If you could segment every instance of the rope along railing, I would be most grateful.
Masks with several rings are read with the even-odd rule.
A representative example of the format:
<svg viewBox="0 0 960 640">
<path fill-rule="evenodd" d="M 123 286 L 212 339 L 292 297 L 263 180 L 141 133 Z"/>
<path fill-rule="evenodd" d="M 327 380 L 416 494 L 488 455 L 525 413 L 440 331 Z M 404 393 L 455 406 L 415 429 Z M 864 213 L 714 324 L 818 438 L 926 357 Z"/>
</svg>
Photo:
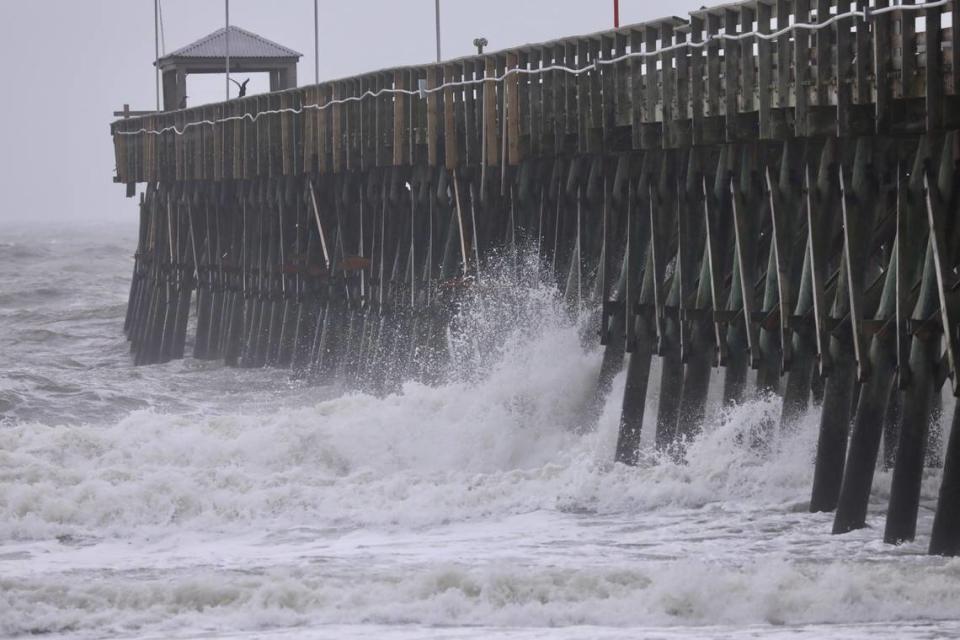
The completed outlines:
<svg viewBox="0 0 960 640">
<path fill-rule="evenodd" d="M 651 50 L 631 52 L 611 59 L 598 59 L 592 64 L 577 68 L 560 65 L 550 65 L 534 69 L 512 68 L 500 75 L 481 78 L 443 83 L 435 87 L 427 88 L 423 79 L 418 89 L 383 88 L 377 91 L 367 91 L 359 95 L 333 99 L 321 104 L 317 103 L 304 105 L 298 108 L 286 108 L 261 111 L 255 114 L 249 113 L 212 120 L 206 119 L 186 123 L 181 129 L 174 125 L 155 130 L 143 128 L 132 131 L 116 131 L 116 135 L 125 136 L 142 135 L 160 135 L 171 132 L 181 136 L 191 127 L 208 126 L 246 120 L 254 123 L 262 116 L 285 114 L 297 115 L 309 110 L 323 111 L 335 105 L 357 102 L 387 94 L 424 97 L 447 89 L 489 83 L 499 83 L 514 75 L 536 75 L 548 72 L 559 71 L 575 76 L 595 70 L 601 65 L 612 65 L 631 59 L 652 57 L 686 48 L 702 48 L 713 42 L 722 40 L 739 41 L 749 38 L 772 40 L 799 29 L 814 31 L 826 28 L 843 19 L 858 18 L 868 21 L 879 15 L 895 12 L 923 11 L 949 5 L 954 0 L 936 0 L 916 5 L 896 5 L 878 8 L 866 8 L 837 14 L 822 22 L 812 23 L 796 23 L 774 32 L 764 33 L 753 31 L 736 34 L 714 34 L 699 42 L 688 41 Z"/>
</svg>

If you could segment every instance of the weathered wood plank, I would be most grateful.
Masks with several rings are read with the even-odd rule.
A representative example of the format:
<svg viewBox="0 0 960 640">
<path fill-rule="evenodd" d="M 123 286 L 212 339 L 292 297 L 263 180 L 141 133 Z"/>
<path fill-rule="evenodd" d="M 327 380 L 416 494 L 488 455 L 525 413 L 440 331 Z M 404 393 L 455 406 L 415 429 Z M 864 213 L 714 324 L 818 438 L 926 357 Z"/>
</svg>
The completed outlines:
<svg viewBox="0 0 960 640">
<path fill-rule="evenodd" d="M 918 72 L 917 66 L 916 11 L 902 11 L 897 14 L 898 31 L 901 39 L 900 60 L 900 74 L 899 91 L 896 95 L 901 98 L 915 97 L 914 82 Z M 900 4 L 907 5 L 914 5 L 916 0 L 902 0 Z"/>
<path fill-rule="evenodd" d="M 841 137 L 850 136 L 852 127 L 851 118 L 851 108 L 853 101 L 853 93 L 855 78 L 852 61 L 855 54 L 853 37 L 851 31 L 855 18 L 846 18 L 837 21 L 834 58 L 833 62 L 836 72 L 836 92 L 837 108 L 836 113 L 837 135 Z M 837 13 L 846 13 L 855 8 L 855 2 L 851 0 L 838 0 L 837 7 Z"/>
<path fill-rule="evenodd" d="M 372 98 L 368 97 L 356 103 L 359 111 L 359 137 L 360 169 L 367 170 L 378 165 L 378 126 L 380 114 L 382 107 L 380 98 Z M 378 74 L 373 74 L 360 78 L 357 95 L 364 95 L 368 92 L 375 95 L 381 88 L 382 84 Z"/>
<path fill-rule="evenodd" d="M 869 104 L 871 100 L 871 91 L 870 78 L 872 55 L 872 30 L 869 23 L 862 19 L 856 19 L 854 23 L 855 33 L 855 44 L 856 50 L 854 66 L 855 82 L 855 89 L 853 93 L 854 102 L 859 105 Z M 868 7 L 868 0 L 855 0 L 855 8 L 863 13 Z"/>
<path fill-rule="evenodd" d="M 834 80 L 834 58 L 831 54 L 834 45 L 836 25 L 830 28 L 823 28 L 816 31 L 815 40 L 815 64 L 816 68 L 815 77 L 816 84 L 815 93 L 815 104 L 819 106 L 826 106 L 830 104 L 829 94 Z M 816 23 L 826 22 L 830 17 L 830 9 L 834 0 L 816 0 Z"/>
<path fill-rule="evenodd" d="M 759 137 L 765 139 L 773 138 L 772 106 L 773 100 L 773 45 L 771 41 L 761 38 L 757 39 L 758 87 L 757 107 L 759 112 Z M 771 33 L 772 6 L 764 2 L 758 2 L 756 16 L 758 33 L 767 34 Z"/>
<path fill-rule="evenodd" d="M 552 75 L 552 84 L 553 104 L 552 111 L 554 127 L 554 153 L 560 153 L 565 148 L 567 120 L 570 116 L 566 104 L 566 85 L 570 76 L 561 70 L 553 70 Z M 563 44 L 558 44 L 553 47 L 553 66 L 566 65 L 566 50 Z"/>
<path fill-rule="evenodd" d="M 951 42 L 950 53 L 952 61 L 951 67 L 952 77 L 952 92 L 954 97 L 960 98 L 960 2 L 952 2 L 951 13 Z"/>
<path fill-rule="evenodd" d="M 676 90 L 676 71 L 674 65 L 674 51 L 663 51 L 660 56 L 661 90 L 663 131 L 662 135 L 664 147 L 673 146 Z M 674 43 L 674 25 L 668 22 L 662 22 L 659 35 L 661 48 L 665 48 Z"/>
<path fill-rule="evenodd" d="M 464 118 L 464 145 L 463 149 L 465 161 L 470 164 L 476 164 L 480 163 L 482 142 L 478 125 L 476 100 L 478 85 L 470 84 L 464 87 L 463 92 Z M 471 59 L 462 63 L 462 77 L 465 82 L 475 80 L 475 61 Z"/>
<path fill-rule="evenodd" d="M 326 173 L 330 170 L 333 153 L 332 129 L 332 120 L 335 107 L 329 106 L 333 96 L 332 88 L 327 86 L 320 86 L 317 93 L 319 105 L 326 107 L 317 111 L 318 145 L 318 168 L 320 173 Z"/>
<path fill-rule="evenodd" d="M 529 76 L 527 87 L 529 108 L 526 113 L 529 130 L 529 152 L 533 155 L 541 155 L 544 151 L 543 143 L 544 119 L 544 85 L 547 77 L 543 74 Z M 540 68 L 542 57 L 542 49 L 532 49 L 528 54 L 529 69 L 536 69 Z"/>
<path fill-rule="evenodd" d="M 790 106 L 792 80 L 791 76 L 792 62 L 792 34 L 788 31 L 779 36 L 776 41 L 777 51 L 777 94 L 776 107 L 781 108 L 786 108 Z M 777 0 L 776 9 L 777 25 L 777 32 L 787 28 L 790 26 L 792 0 Z"/>
<path fill-rule="evenodd" d="M 331 141 L 332 169 L 334 173 L 340 173 L 344 166 L 343 161 L 344 157 L 343 148 L 343 104 L 336 102 L 342 98 L 343 94 L 343 87 L 342 83 L 338 82 L 333 84 L 332 89 L 332 99 L 334 102 L 331 108 L 332 112 L 331 123 Z"/>
<path fill-rule="evenodd" d="M 443 132 L 445 168 L 452 170 L 458 167 L 460 159 L 455 121 L 455 87 L 449 86 L 443 90 Z M 444 84 L 450 84 L 458 81 L 455 65 L 444 65 Z"/>
<path fill-rule="evenodd" d="M 707 72 L 707 115 L 711 117 L 717 117 L 722 115 L 721 59 L 719 54 L 722 46 L 717 38 L 722 24 L 722 17 L 715 13 L 708 13 L 707 18 L 707 32 L 708 42 L 706 46 Z"/>
<path fill-rule="evenodd" d="M 409 98 L 406 103 L 407 109 L 407 116 L 405 126 L 406 156 L 408 164 L 415 165 L 421 127 L 420 123 L 425 106 L 424 101 L 415 95 Z M 416 90 L 421 76 L 419 70 L 411 69 L 405 73 L 408 89 Z"/>
<path fill-rule="evenodd" d="M 201 134 L 200 143 L 198 146 L 198 156 L 197 171 L 195 175 L 196 179 L 207 180 L 213 179 L 213 155 L 212 151 L 213 135 L 213 127 L 207 124 L 204 124 L 198 128 Z M 205 107 L 202 111 L 202 119 L 209 121 L 215 120 L 214 107 Z M 156 176 L 152 164 L 153 157 L 151 153 L 150 161 L 151 160 L 150 172 L 151 178 L 155 180 Z M 156 138 L 153 135 L 151 139 Z"/>
<path fill-rule="evenodd" d="M 634 149 L 641 149 L 641 138 L 642 124 L 645 114 L 643 62 L 641 57 L 633 57 L 630 61 L 630 78 L 632 145 Z M 631 29 L 630 34 L 631 53 L 637 53 L 643 50 L 643 32 L 638 29 Z"/>
<path fill-rule="evenodd" d="M 522 158 L 520 139 L 520 124 L 522 117 L 520 99 L 519 74 L 513 73 L 505 79 L 505 95 L 506 101 L 505 110 L 507 138 L 507 161 L 512 165 L 518 165 Z M 516 69 L 520 63 L 517 53 L 508 53 L 506 57 L 506 67 L 507 71 Z"/>
<path fill-rule="evenodd" d="M 428 122 L 427 113 L 429 105 L 428 100 L 419 97 L 411 101 L 412 118 L 411 143 L 411 163 L 420 162 L 427 157 Z M 427 83 L 426 69 L 418 69 L 412 72 L 411 86 L 419 87 L 421 82 Z"/>
<path fill-rule="evenodd" d="M 754 53 L 754 48 L 759 39 L 752 37 L 740 40 L 740 97 L 739 112 L 751 112 L 756 110 L 756 100 L 755 89 L 756 85 L 757 63 Z M 754 31 L 753 25 L 757 13 L 751 5 L 742 5 L 740 9 L 740 33 L 748 33 Z"/>
<path fill-rule="evenodd" d="M 937 131 L 943 127 L 944 121 L 944 84 L 943 61 L 941 49 L 942 35 L 940 28 L 942 8 L 937 7 L 927 9 L 924 13 L 926 26 L 925 39 L 925 55 L 926 67 L 925 71 L 926 127 L 928 132 Z"/>
<path fill-rule="evenodd" d="M 500 151 L 499 138 L 499 131 L 497 117 L 497 85 L 494 81 L 496 74 L 496 61 L 494 56 L 486 56 L 485 61 L 485 81 L 483 85 L 483 132 L 485 161 L 488 166 L 499 166 L 499 155 Z"/>
<path fill-rule="evenodd" d="M 592 70 L 585 74 L 588 84 L 588 105 L 589 113 L 585 119 L 587 138 L 587 149 L 593 153 L 600 152 L 604 138 L 603 134 L 604 116 L 602 97 L 602 67 L 595 65 L 601 54 L 601 40 L 597 38 L 591 38 L 588 42 L 588 59 L 583 62 L 587 65 L 594 65 Z"/>
<path fill-rule="evenodd" d="M 368 100 L 352 100 L 347 103 L 345 131 L 347 135 L 346 147 L 348 152 L 347 165 L 349 169 L 358 169 L 362 167 L 363 153 L 363 142 L 361 135 L 365 130 L 362 123 L 363 112 L 361 110 L 361 105 Z M 349 96 L 354 98 L 360 96 L 364 90 L 361 84 L 362 78 L 355 78 L 347 82 Z"/>
<path fill-rule="evenodd" d="M 304 172 L 311 173 L 317 169 L 314 160 L 316 152 L 317 141 L 316 120 L 314 112 L 309 106 L 316 103 L 316 94 L 318 87 L 307 87 L 304 91 L 304 100 L 302 106 L 304 113 L 304 129 L 303 162 Z"/>
<path fill-rule="evenodd" d="M 659 76 L 657 67 L 658 61 L 656 55 L 650 55 L 645 58 L 644 91 L 644 104 L 643 119 L 645 123 L 653 123 L 657 121 L 660 92 L 659 87 Z M 658 29 L 654 26 L 646 26 L 645 31 L 645 51 L 652 52 L 658 48 Z"/>
<path fill-rule="evenodd" d="M 658 107 L 662 110 L 660 74 L 658 70 L 658 56 L 651 53 L 658 50 L 659 29 L 655 26 L 646 26 L 645 31 L 645 51 L 651 54 L 646 59 L 644 82 L 645 86 L 644 121 L 641 131 L 641 146 L 646 149 L 659 147 L 661 143 L 657 123 L 662 121 Z"/>
<path fill-rule="evenodd" d="M 401 166 L 406 163 L 408 156 L 409 132 L 407 113 L 407 107 L 410 97 L 401 93 L 393 95 L 393 147 L 392 162 L 394 166 Z M 401 90 L 408 90 L 407 74 L 397 70 L 394 74 L 394 89 Z"/>
<path fill-rule="evenodd" d="M 698 145 L 703 143 L 704 96 L 705 80 L 704 54 L 703 47 L 694 46 L 689 49 L 690 83 L 690 115 L 692 122 L 691 127 L 693 144 Z M 702 16 L 691 16 L 690 27 L 690 43 L 699 43 L 704 41 L 704 21 Z"/>
<path fill-rule="evenodd" d="M 224 138 L 226 126 L 222 121 L 224 117 L 226 104 L 214 106 L 213 112 L 215 125 L 212 127 L 213 141 L 213 163 L 212 172 L 214 180 L 219 181 L 224 180 Z"/>
<path fill-rule="evenodd" d="M 689 58 L 691 49 L 683 46 L 675 52 L 674 56 L 676 68 L 675 77 L 676 87 L 674 93 L 676 103 L 673 115 L 673 125 L 671 133 L 671 146 L 678 147 L 689 145 L 691 140 L 691 110 Z M 675 44 L 682 45 L 687 42 L 688 35 L 686 30 L 677 30 L 675 34 Z"/>
<path fill-rule="evenodd" d="M 531 105 L 530 100 L 531 94 L 529 86 L 531 75 L 521 72 L 517 77 L 517 84 L 519 112 L 518 126 L 519 130 L 518 143 L 521 155 L 525 157 L 529 153 L 532 128 L 530 118 Z M 530 52 L 522 50 L 517 53 L 518 60 L 517 64 L 519 69 L 526 71 L 529 67 Z"/>
<path fill-rule="evenodd" d="M 725 67 L 723 87 L 727 134 L 727 141 L 734 141 L 739 138 L 738 117 L 741 93 L 740 60 L 741 44 L 735 41 L 723 40 L 723 51 Z M 724 33 L 730 35 L 736 35 L 739 16 L 737 11 L 733 8 L 724 10 Z"/>
<path fill-rule="evenodd" d="M 441 129 L 439 100 L 440 96 L 439 92 L 428 93 L 426 99 L 428 164 L 433 167 L 439 164 L 439 138 Z M 440 83 L 438 78 L 439 72 L 438 67 L 431 66 L 426 69 L 426 80 L 428 89 L 436 89 Z"/>
<path fill-rule="evenodd" d="M 875 129 L 877 133 L 884 133 L 889 131 L 891 127 L 891 105 L 893 97 L 893 65 L 892 32 L 893 19 L 890 13 L 875 16 L 873 25 L 874 39 L 873 59 L 874 63 L 875 101 Z M 875 8 L 883 8 L 889 6 L 889 0 L 875 0 Z"/>
<path fill-rule="evenodd" d="M 185 136 L 181 135 L 175 135 L 174 144 L 175 161 L 176 165 L 175 170 L 175 176 L 178 181 L 185 179 Z M 172 115 L 173 125 L 182 130 L 182 114 L 177 113 Z M 145 135 L 143 138 L 138 137 L 136 141 L 138 146 L 141 141 L 145 139 Z M 147 118 L 147 122 L 151 121 Z"/>
<path fill-rule="evenodd" d="M 303 174 L 305 170 L 304 155 L 304 147 L 306 143 L 305 123 L 309 115 L 302 109 L 305 102 L 305 92 L 292 92 L 293 99 L 292 104 L 293 108 L 300 112 L 292 114 L 293 160 L 293 171 L 294 175 L 299 175 Z"/>
<path fill-rule="evenodd" d="M 286 176 L 293 174 L 293 153 L 292 124 L 292 116 L 288 111 L 292 106 L 292 97 L 289 92 L 285 92 L 280 95 L 280 107 L 283 111 L 280 115 L 280 145 L 282 174 Z"/>
<path fill-rule="evenodd" d="M 811 83 L 810 74 L 809 45 L 809 30 L 798 29 L 793 31 L 794 47 L 794 58 L 793 65 L 795 73 L 794 87 L 795 99 L 795 136 L 806 136 L 809 130 L 809 102 L 810 98 L 809 87 Z M 798 23 L 810 23 L 810 0 L 795 0 L 795 9 L 794 20 Z"/>
<path fill-rule="evenodd" d="M 566 79 L 564 86 L 565 134 L 564 147 L 567 139 L 578 140 L 581 124 L 581 111 L 579 107 L 579 96 L 580 76 L 565 75 Z M 564 46 L 564 66 L 575 69 L 581 66 L 578 60 L 578 48 L 576 40 L 571 40 Z"/>
<path fill-rule="evenodd" d="M 630 81 L 630 62 L 624 61 L 611 65 L 610 74 L 613 78 L 613 96 L 611 100 L 613 104 L 613 128 L 624 126 L 630 122 L 630 97 L 629 93 Z M 626 54 L 629 41 L 629 36 L 622 31 L 614 33 L 612 57 L 618 58 Z"/>
</svg>

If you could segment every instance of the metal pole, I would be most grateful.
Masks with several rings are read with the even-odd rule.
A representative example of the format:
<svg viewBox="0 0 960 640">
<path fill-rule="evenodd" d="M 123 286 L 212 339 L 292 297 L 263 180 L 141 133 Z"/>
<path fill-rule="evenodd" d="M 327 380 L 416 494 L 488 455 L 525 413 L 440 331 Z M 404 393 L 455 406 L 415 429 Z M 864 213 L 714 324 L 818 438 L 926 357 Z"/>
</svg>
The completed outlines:
<svg viewBox="0 0 960 640">
<path fill-rule="evenodd" d="M 314 0 L 314 20 L 315 42 L 315 84 L 319 85 L 319 39 L 318 35 L 319 31 L 318 28 L 318 0 Z"/>
<path fill-rule="evenodd" d="M 620 26 L 619 4 L 619 0 L 613 0 L 614 22 L 614 28 L 619 28 Z"/>
<path fill-rule="evenodd" d="M 225 45 L 226 51 L 225 55 L 226 79 L 225 83 L 226 93 L 226 99 L 229 100 L 230 96 L 230 30 L 229 7 L 229 0 L 225 0 L 225 21 L 226 25 L 225 30 L 225 35 L 226 41 Z"/>
<path fill-rule="evenodd" d="M 440 17 L 440 0 L 435 0 L 435 12 L 436 34 L 437 63 L 441 61 L 441 40 Z"/>
<path fill-rule="evenodd" d="M 155 36 L 155 73 L 156 95 L 156 111 L 160 112 L 160 80 L 159 57 L 159 0 L 154 0 Z"/>
</svg>

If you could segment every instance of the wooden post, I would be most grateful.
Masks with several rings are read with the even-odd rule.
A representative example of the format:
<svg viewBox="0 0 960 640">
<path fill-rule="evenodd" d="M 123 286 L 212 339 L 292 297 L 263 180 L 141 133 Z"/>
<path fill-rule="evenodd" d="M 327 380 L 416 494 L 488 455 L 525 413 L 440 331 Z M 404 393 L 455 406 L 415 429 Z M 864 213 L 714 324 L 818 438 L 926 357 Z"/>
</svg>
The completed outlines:
<svg viewBox="0 0 960 640">
<path fill-rule="evenodd" d="M 408 147 L 410 138 L 410 130 L 408 125 L 407 106 L 411 98 L 401 93 L 396 93 L 393 98 L 393 131 L 394 135 L 393 146 L 393 166 L 401 166 L 407 163 L 409 155 Z M 397 71 L 394 75 L 394 85 L 395 89 L 402 91 L 407 89 L 407 74 Z"/>
<path fill-rule="evenodd" d="M 694 46 L 689 49 L 690 71 L 690 115 L 692 123 L 692 143 L 696 145 L 703 144 L 704 140 L 704 121 L 705 73 L 703 53 L 703 47 Z M 691 43 L 702 43 L 704 36 L 704 21 L 701 15 L 691 15 L 690 22 L 690 37 Z"/>
<path fill-rule="evenodd" d="M 632 146 L 635 150 L 642 148 L 642 128 L 646 114 L 645 107 L 644 76 L 643 72 L 644 66 L 641 57 L 635 57 L 630 60 L 631 88 L 631 114 Z M 641 52 L 643 47 L 643 32 L 639 29 L 632 29 L 630 35 L 631 51 L 635 53 Z"/>
<path fill-rule="evenodd" d="M 445 167 L 449 170 L 457 169 L 460 162 L 460 153 L 458 147 L 455 106 L 455 92 L 462 90 L 448 85 L 443 92 L 443 128 Z M 454 64 L 444 65 L 444 81 L 447 85 L 456 81 Z"/>
<path fill-rule="evenodd" d="M 740 138 L 738 124 L 739 106 L 741 91 L 741 46 L 739 42 L 724 39 L 723 44 L 724 61 L 725 65 L 723 87 L 726 122 L 726 140 L 731 142 L 736 141 Z M 738 12 L 732 8 L 726 8 L 724 12 L 724 33 L 732 35 L 737 34 Z"/>
<path fill-rule="evenodd" d="M 898 98 L 908 98 L 914 96 L 915 80 L 917 76 L 917 65 L 916 12 L 912 11 L 901 11 L 894 14 L 897 18 L 901 48 L 901 59 L 899 91 Z M 914 5 L 916 0 L 902 0 L 900 4 L 905 5 Z"/>
<path fill-rule="evenodd" d="M 757 42 L 758 74 L 759 138 L 766 139 L 773 137 L 772 107 L 773 89 L 772 66 L 773 61 L 771 41 L 758 37 Z M 772 6 L 760 1 L 757 5 L 757 31 L 762 34 L 770 34 Z"/>
<path fill-rule="evenodd" d="M 945 94 L 944 90 L 943 59 L 941 48 L 942 41 L 941 20 L 941 7 L 928 8 L 924 13 L 926 26 L 925 39 L 926 49 L 925 53 L 926 71 L 925 84 L 926 96 L 926 132 L 934 132 L 940 130 L 944 123 L 944 104 Z M 960 29 L 960 25 L 953 24 L 954 30 Z"/>
<path fill-rule="evenodd" d="M 873 26 L 874 40 L 874 81 L 876 86 L 875 107 L 875 133 L 884 133 L 890 130 L 891 124 L 891 104 L 893 97 L 893 62 L 892 15 L 886 12 L 875 17 Z M 875 0 L 875 5 L 877 9 L 889 6 L 889 0 Z"/>
<path fill-rule="evenodd" d="M 830 100 L 829 96 L 830 88 L 834 80 L 838 80 L 834 74 L 834 57 L 831 53 L 836 40 L 835 33 L 838 28 L 836 22 L 832 27 L 818 29 L 815 33 L 815 62 L 816 66 L 815 79 L 815 105 L 822 107 L 829 105 Z M 831 18 L 830 9 L 834 0 L 816 0 L 816 24 L 822 24 Z"/>
<path fill-rule="evenodd" d="M 439 162 L 439 139 L 441 128 L 439 108 L 439 94 L 435 92 L 427 95 L 426 99 L 428 164 L 432 167 L 437 166 Z M 426 81 L 428 89 L 436 89 L 440 83 L 438 77 L 438 67 L 431 66 L 426 69 Z"/>
<path fill-rule="evenodd" d="M 520 123 L 523 116 L 520 109 L 519 73 L 512 73 L 504 82 L 506 99 L 505 116 L 507 120 L 507 143 L 508 157 L 504 160 L 514 166 L 519 164 L 522 159 L 520 137 Z M 518 69 L 518 57 L 516 53 L 508 53 L 506 57 L 506 67 L 508 71 Z"/>
<path fill-rule="evenodd" d="M 675 118 L 676 80 L 676 71 L 674 67 L 674 52 L 665 50 L 660 56 L 661 91 L 662 107 L 662 143 L 665 148 L 672 147 L 674 143 Z M 660 31 L 660 39 L 661 49 L 674 44 L 674 27 L 672 23 L 666 21 L 661 24 Z"/>
<path fill-rule="evenodd" d="M 486 80 L 483 84 L 483 130 L 485 154 L 485 165 L 490 166 L 499 166 L 499 132 L 497 118 L 497 84 L 493 80 L 496 74 L 495 60 L 494 56 L 486 56 L 485 61 L 485 76 Z"/>
<path fill-rule="evenodd" d="M 835 47 L 832 63 L 835 67 L 836 99 L 837 103 L 836 116 L 836 136 L 845 137 L 851 134 L 852 126 L 851 122 L 855 79 L 852 62 L 855 53 L 852 36 L 850 29 L 855 21 L 854 17 L 836 21 L 836 32 Z M 837 13 L 846 12 L 856 7 L 855 0 L 839 0 L 837 4 Z"/>
<path fill-rule="evenodd" d="M 794 47 L 794 54 L 793 65 L 795 73 L 794 87 L 795 101 L 794 131 L 796 136 L 806 136 L 809 130 L 809 87 L 810 83 L 809 36 L 809 31 L 797 28 L 793 31 Z M 795 0 L 795 8 L 794 19 L 795 23 L 810 23 L 810 0 Z"/>
</svg>

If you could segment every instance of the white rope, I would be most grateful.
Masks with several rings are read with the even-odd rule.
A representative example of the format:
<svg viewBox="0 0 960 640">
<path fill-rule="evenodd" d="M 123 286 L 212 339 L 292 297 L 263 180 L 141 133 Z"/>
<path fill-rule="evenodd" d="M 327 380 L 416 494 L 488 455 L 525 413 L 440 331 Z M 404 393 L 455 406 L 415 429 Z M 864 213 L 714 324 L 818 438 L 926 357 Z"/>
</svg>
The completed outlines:
<svg viewBox="0 0 960 640">
<path fill-rule="evenodd" d="M 156 135 L 172 132 L 177 135 L 183 135 L 188 128 L 206 125 L 211 126 L 224 123 L 247 120 L 254 124 L 261 116 L 275 115 L 287 113 L 297 115 L 307 110 L 322 111 L 335 105 L 361 101 L 369 97 L 375 98 L 385 94 L 416 96 L 430 95 L 450 88 L 464 87 L 488 82 L 499 83 L 514 75 L 533 75 L 554 71 L 564 72 L 575 76 L 595 70 L 600 65 L 610 65 L 634 58 L 648 58 L 686 48 L 703 48 L 712 42 L 721 40 L 738 41 L 754 37 L 766 40 L 772 40 L 799 29 L 814 31 L 829 27 L 841 19 L 854 18 L 869 19 L 873 16 L 899 11 L 921 11 L 949 5 L 952 0 L 933 0 L 925 3 L 912 5 L 897 5 L 860 11 L 855 10 L 833 16 L 823 22 L 813 23 L 797 23 L 771 33 L 762 33 L 754 31 L 737 34 L 713 34 L 705 40 L 697 42 L 687 41 L 647 51 L 630 52 L 615 58 L 595 60 L 593 64 L 578 69 L 556 64 L 534 69 L 512 68 L 500 75 L 469 80 L 447 82 L 436 87 L 418 90 L 384 88 L 377 91 L 367 91 L 359 95 L 329 100 L 323 104 L 315 103 L 296 108 L 286 108 L 261 111 L 255 114 L 248 113 L 238 116 L 231 116 L 213 120 L 200 120 L 187 123 L 181 129 L 173 125 L 157 130 L 142 128 L 132 131 L 118 131 L 115 135 L 128 136 L 145 134 Z"/>
</svg>

